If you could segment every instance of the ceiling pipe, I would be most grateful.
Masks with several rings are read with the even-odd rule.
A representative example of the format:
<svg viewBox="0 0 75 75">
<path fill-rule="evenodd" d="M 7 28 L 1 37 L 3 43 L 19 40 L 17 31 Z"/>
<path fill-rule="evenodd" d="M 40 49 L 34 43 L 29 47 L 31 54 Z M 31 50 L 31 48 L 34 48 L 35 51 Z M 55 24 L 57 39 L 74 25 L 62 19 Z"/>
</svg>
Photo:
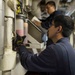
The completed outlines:
<svg viewBox="0 0 75 75">
<path fill-rule="evenodd" d="M 37 5 L 39 4 L 41 0 L 33 0 L 32 3 L 32 9 L 31 13 L 37 17 L 37 18 L 41 18 L 41 11 L 39 6 Z"/>
<path fill-rule="evenodd" d="M 65 15 L 69 15 L 69 16 L 73 14 L 75 10 L 75 0 L 73 0 L 68 7 L 66 11 Z"/>
</svg>

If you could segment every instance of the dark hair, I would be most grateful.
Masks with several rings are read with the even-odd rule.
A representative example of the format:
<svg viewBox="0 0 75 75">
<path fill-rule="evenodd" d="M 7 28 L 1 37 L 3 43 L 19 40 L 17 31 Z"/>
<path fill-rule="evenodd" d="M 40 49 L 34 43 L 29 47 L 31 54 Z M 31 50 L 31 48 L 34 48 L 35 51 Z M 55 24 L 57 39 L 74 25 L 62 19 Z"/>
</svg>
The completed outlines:
<svg viewBox="0 0 75 75">
<path fill-rule="evenodd" d="M 54 6 L 56 10 L 56 5 L 54 1 L 49 1 L 45 4 L 48 5 L 48 4 Z"/>
<path fill-rule="evenodd" d="M 71 17 L 63 15 L 59 15 L 55 17 L 54 20 L 55 27 L 57 27 L 61 25 L 63 30 L 62 31 L 62 35 L 65 37 L 69 37 L 72 32 L 73 32 L 74 28 L 74 22 Z"/>
</svg>

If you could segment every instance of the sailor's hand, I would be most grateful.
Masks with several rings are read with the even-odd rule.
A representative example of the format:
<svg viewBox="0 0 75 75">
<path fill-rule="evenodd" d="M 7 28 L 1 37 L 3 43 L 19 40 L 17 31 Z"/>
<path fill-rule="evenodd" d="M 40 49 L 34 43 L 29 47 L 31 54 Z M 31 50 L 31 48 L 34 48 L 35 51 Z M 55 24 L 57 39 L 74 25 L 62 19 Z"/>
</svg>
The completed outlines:
<svg viewBox="0 0 75 75">
<path fill-rule="evenodd" d="M 16 50 L 19 46 L 23 45 L 24 39 L 27 37 L 25 36 L 20 36 L 17 34 L 15 38 L 14 37 L 12 42 L 13 44 L 13 50 Z"/>
</svg>

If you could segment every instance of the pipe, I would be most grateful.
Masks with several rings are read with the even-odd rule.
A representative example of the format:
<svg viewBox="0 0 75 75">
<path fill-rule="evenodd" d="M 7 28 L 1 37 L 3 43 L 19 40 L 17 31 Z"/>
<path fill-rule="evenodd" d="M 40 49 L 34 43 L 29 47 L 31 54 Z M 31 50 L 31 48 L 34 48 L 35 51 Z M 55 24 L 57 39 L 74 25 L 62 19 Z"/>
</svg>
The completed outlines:
<svg viewBox="0 0 75 75">
<path fill-rule="evenodd" d="M 0 70 L 2 70 L 3 75 L 7 73 L 6 72 L 13 69 L 16 63 L 16 52 L 12 51 L 12 30 L 13 24 L 14 12 L 8 7 L 7 2 L 10 0 L 5 0 L 5 18 L 6 16 L 5 20 L 6 19 L 4 27 L 5 28 L 4 31 L 5 29 L 4 34 L 4 52 L 3 57 L 0 61 Z M 12 63 L 12 61 L 13 61 L 13 62 Z M 4 72 L 5 72 L 5 73 L 4 74 Z"/>
<path fill-rule="evenodd" d="M 16 5 L 15 7 L 16 3 L 16 0 L 8 0 L 8 2 L 7 3 L 10 8 L 14 11 L 16 10 Z"/>
<path fill-rule="evenodd" d="M 3 71 L 2 74 L 3 75 L 11 75 L 11 70 L 7 71 Z"/>
<path fill-rule="evenodd" d="M 4 21 L 4 1 L 2 0 L 0 0 L 0 19 L 1 17 L 0 24 L 0 58 L 1 60 L 4 50 L 3 52 L 4 42 L 4 23 L 3 25 Z"/>
<path fill-rule="evenodd" d="M 41 11 L 39 6 L 38 5 L 41 0 L 33 0 L 32 3 L 32 9 L 31 13 L 37 17 L 37 18 L 41 19 Z"/>
<path fill-rule="evenodd" d="M 75 9 L 75 0 L 73 0 L 69 6 L 68 7 L 66 11 L 65 15 L 69 15 L 70 16 L 74 13 Z"/>
<path fill-rule="evenodd" d="M 24 20 L 24 15 L 22 14 L 18 14 L 16 18 L 16 24 L 15 29 L 16 27 L 16 33 L 21 36 L 24 36 L 24 23 L 23 18 Z"/>
<path fill-rule="evenodd" d="M 28 6 L 32 6 L 32 0 L 25 0 L 25 5 Z"/>
<path fill-rule="evenodd" d="M 12 36 L 12 31 L 13 19 L 11 18 L 5 18 L 7 19 L 5 27 L 5 41 L 4 45 L 5 43 L 5 48 L 9 48 L 7 49 L 12 50 L 12 38 L 11 34 Z"/>
<path fill-rule="evenodd" d="M 28 19 L 25 19 L 24 26 L 24 34 L 26 37 L 24 41 L 24 44 L 27 44 L 28 42 Z"/>
</svg>

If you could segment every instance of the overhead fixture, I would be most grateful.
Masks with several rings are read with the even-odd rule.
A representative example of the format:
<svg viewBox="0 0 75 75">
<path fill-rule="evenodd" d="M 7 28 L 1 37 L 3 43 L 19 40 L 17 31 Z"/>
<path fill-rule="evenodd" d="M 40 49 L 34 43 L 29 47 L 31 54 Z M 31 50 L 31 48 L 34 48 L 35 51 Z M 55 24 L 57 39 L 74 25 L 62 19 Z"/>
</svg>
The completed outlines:
<svg viewBox="0 0 75 75">
<path fill-rule="evenodd" d="M 67 2 L 71 2 L 73 0 L 67 0 Z"/>
<path fill-rule="evenodd" d="M 73 0 L 60 0 L 61 3 L 65 3 L 70 2 Z"/>
</svg>

